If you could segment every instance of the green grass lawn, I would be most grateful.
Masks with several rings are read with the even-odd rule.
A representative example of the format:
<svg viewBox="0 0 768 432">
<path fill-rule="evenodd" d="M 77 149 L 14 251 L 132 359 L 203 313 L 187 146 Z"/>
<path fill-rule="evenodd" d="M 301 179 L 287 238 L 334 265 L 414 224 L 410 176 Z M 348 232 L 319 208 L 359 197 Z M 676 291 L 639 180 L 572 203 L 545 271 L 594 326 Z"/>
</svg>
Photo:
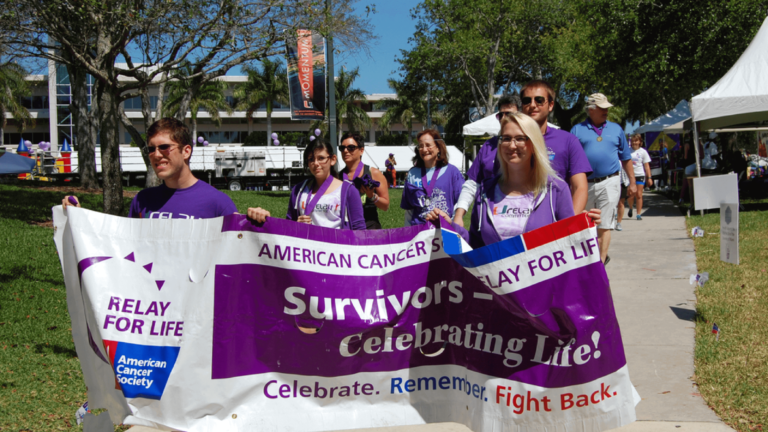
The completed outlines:
<svg viewBox="0 0 768 432">
<path fill-rule="evenodd" d="M 705 400 L 725 422 L 739 431 L 768 430 L 768 219 L 768 200 L 756 201 L 743 200 L 747 211 L 740 212 L 740 266 L 720 262 L 720 215 L 717 211 L 701 216 L 693 216 L 687 219 L 688 230 L 698 225 L 706 231 L 704 237 L 694 238 L 698 272 L 709 272 L 710 281 L 697 290 L 697 314 L 695 364 L 695 379 Z M 719 343 L 710 331 L 716 322 L 721 331 Z"/>
<path fill-rule="evenodd" d="M 75 426 L 74 412 L 88 398 L 79 362 L 70 333 L 70 322 L 66 304 L 66 292 L 50 226 L 51 207 L 60 204 L 65 193 L 44 190 L 31 186 L 0 185 L 0 431 L 39 430 L 56 430 Z M 277 217 L 284 217 L 288 207 L 289 192 L 227 192 L 241 213 L 245 213 L 248 207 L 263 207 Z M 380 212 L 380 219 L 385 229 L 403 226 L 404 212 L 400 208 L 402 189 L 390 190 L 390 208 L 388 212 Z M 83 207 L 93 210 L 103 211 L 101 194 L 82 194 L 77 196 Z M 131 198 L 125 198 L 126 214 Z M 468 227 L 468 215 L 464 220 Z"/>
</svg>

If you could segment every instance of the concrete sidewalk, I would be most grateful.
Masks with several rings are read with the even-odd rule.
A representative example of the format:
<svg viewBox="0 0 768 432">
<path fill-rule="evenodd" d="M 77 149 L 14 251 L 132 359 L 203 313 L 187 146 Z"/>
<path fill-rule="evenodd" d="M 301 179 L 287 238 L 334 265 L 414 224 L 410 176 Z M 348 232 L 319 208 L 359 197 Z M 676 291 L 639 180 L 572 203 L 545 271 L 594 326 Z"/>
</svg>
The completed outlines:
<svg viewBox="0 0 768 432">
<path fill-rule="evenodd" d="M 617 315 L 620 325 L 631 379 L 643 400 L 636 407 L 638 421 L 615 431 L 625 432 L 678 431 L 682 430 L 708 432 L 732 431 L 707 407 L 691 378 L 693 373 L 695 295 L 693 287 L 688 283 L 689 276 L 696 271 L 693 242 L 688 236 L 684 218 L 670 200 L 660 195 L 647 194 L 644 198 L 646 210 L 641 221 L 626 216 L 622 224 L 624 231 L 613 231 L 609 254 L 611 260 L 606 268 L 611 285 Z M 354 432 L 470 432 L 465 426 L 453 422 L 417 426 L 358 429 Z M 150 431 L 136 426 L 131 432 Z"/>
</svg>

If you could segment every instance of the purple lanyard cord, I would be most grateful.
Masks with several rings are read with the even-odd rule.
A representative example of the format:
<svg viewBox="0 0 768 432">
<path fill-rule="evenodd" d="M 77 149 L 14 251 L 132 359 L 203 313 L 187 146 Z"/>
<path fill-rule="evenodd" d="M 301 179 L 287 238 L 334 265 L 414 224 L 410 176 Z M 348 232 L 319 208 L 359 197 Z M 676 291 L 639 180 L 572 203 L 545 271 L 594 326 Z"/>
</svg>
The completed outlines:
<svg viewBox="0 0 768 432">
<path fill-rule="evenodd" d="M 308 194 L 308 203 L 305 209 L 305 215 L 310 215 L 315 208 L 318 203 L 320 199 L 325 193 L 330 186 L 333 181 L 333 177 L 329 174 L 314 196 L 314 199 L 312 196 L 312 191 L 310 187 Z"/>
</svg>

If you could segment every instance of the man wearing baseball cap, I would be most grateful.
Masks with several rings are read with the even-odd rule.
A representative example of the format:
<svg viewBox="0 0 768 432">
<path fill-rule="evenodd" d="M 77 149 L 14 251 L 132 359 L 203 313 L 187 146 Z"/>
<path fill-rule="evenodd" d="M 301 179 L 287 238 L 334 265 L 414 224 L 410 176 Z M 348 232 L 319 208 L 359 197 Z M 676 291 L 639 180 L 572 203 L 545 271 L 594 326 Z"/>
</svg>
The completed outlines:
<svg viewBox="0 0 768 432">
<path fill-rule="evenodd" d="M 596 93 L 588 97 L 586 109 L 589 118 L 571 128 L 571 133 L 578 138 L 586 154 L 593 171 L 588 177 L 588 196 L 586 208 L 595 208 L 600 209 L 602 213 L 601 222 L 598 226 L 598 239 L 602 262 L 606 264 L 610 261 L 608 250 L 611 238 L 610 231 L 615 228 L 617 205 L 620 197 L 621 187 L 620 173 L 622 166 L 628 175 L 630 182 L 628 188 L 630 194 L 636 194 L 636 188 L 630 150 L 622 127 L 618 124 L 607 121 L 609 107 L 613 106 L 604 94 Z"/>
</svg>

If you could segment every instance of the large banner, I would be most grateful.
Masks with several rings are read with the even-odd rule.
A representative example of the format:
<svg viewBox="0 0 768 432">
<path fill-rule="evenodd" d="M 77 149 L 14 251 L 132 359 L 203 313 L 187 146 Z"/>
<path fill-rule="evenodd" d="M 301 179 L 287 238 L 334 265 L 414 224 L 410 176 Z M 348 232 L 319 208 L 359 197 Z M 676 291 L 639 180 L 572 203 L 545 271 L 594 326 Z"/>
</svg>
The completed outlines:
<svg viewBox="0 0 768 432">
<path fill-rule="evenodd" d="M 429 225 L 364 232 L 335 230 L 271 218 L 261 226 L 241 215 L 205 220 L 126 219 L 70 207 L 65 214 L 60 207 L 54 208 L 54 233 L 66 283 L 73 335 L 88 389 L 89 406 L 107 408 L 112 421 L 183 430 L 256 430 L 319 431 L 457 421 L 476 431 L 603 431 L 634 422 L 637 396 L 630 382 L 607 277 L 599 256 L 595 228 L 584 214 L 478 250 L 471 250 L 455 233 Z"/>
<path fill-rule="evenodd" d="M 324 39 L 319 33 L 308 30 L 298 30 L 296 35 L 287 38 L 286 42 L 287 70 L 290 98 L 291 120 L 323 120 L 326 103 L 325 60 L 325 50 Z"/>
</svg>

